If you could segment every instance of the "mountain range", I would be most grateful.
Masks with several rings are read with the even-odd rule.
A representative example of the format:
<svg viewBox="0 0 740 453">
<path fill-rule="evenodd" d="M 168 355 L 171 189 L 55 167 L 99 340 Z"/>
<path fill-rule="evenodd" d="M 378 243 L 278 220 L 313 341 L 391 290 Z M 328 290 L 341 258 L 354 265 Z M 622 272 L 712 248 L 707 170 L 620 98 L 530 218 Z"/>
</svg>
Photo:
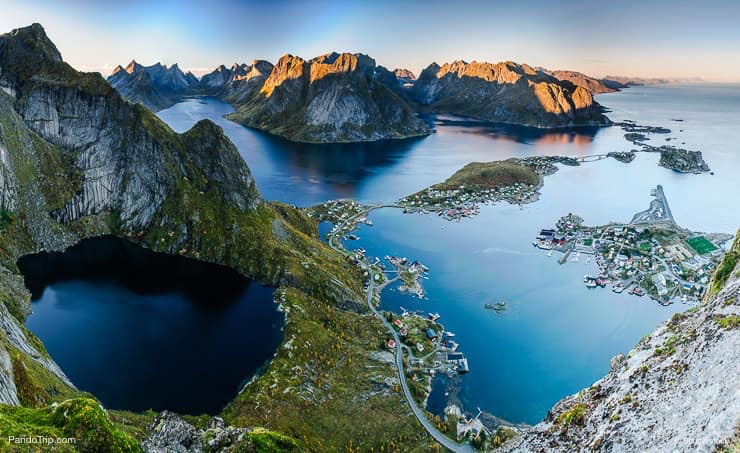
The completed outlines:
<svg viewBox="0 0 740 453">
<path fill-rule="evenodd" d="M 185 73 L 175 64 L 169 67 L 163 65 L 159 63 L 149 66 L 143 66 L 133 60 L 124 68 L 120 65 L 115 68 L 108 81 L 122 96 L 131 101 L 143 104 L 153 111 L 157 111 L 170 106 L 177 102 L 184 95 L 199 92 L 200 82 L 197 77 L 190 72 Z"/>
<path fill-rule="evenodd" d="M 431 64 L 417 77 L 407 69 L 388 70 L 367 55 L 333 52 L 307 60 L 291 55 L 283 55 L 275 65 L 264 60 L 218 67 L 198 80 L 191 73 L 184 73 L 175 65 L 168 68 L 160 64 L 144 67 L 133 61 L 126 68 L 118 67 L 107 81 L 127 99 L 144 104 L 154 111 L 167 107 L 190 95 L 213 95 L 235 106 L 237 110 L 228 117 L 236 122 L 296 141 L 305 142 L 350 142 L 413 137 L 431 133 L 429 127 L 417 117 L 417 113 L 434 112 L 465 116 L 484 120 L 543 128 L 579 126 L 602 126 L 611 124 L 591 94 L 614 91 L 625 85 L 600 80 L 572 71 L 549 71 L 511 62 L 495 63 L 457 61 L 443 65 Z"/>
</svg>

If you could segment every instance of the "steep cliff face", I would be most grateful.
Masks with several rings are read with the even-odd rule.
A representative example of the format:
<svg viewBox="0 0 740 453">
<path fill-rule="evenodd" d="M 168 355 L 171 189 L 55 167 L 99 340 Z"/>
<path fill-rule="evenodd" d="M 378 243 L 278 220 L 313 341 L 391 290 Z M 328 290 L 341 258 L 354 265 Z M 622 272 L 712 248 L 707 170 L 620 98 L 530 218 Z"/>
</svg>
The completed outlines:
<svg viewBox="0 0 740 453">
<path fill-rule="evenodd" d="M 16 107 L 26 124 L 36 133 L 49 142 L 69 151 L 82 173 L 83 184 L 80 191 L 67 203 L 54 212 L 54 218 L 66 223 L 88 216 L 108 211 L 117 212 L 125 228 L 132 231 L 149 226 L 173 186 L 184 177 L 195 181 L 204 171 L 198 166 L 211 157 L 231 160 L 230 165 L 244 184 L 241 190 L 256 195 L 253 180 L 232 144 L 213 126 L 199 125 L 185 135 L 177 136 L 143 107 L 126 103 L 113 92 L 105 92 L 105 82 L 100 78 L 102 96 L 74 86 L 62 86 L 37 80 L 30 84 L 16 85 L 18 96 Z M 211 142 L 200 142 L 194 138 L 210 132 Z M 205 153 L 215 154 L 203 159 Z M 241 203 L 241 208 L 253 203 Z M 224 192 L 235 187 L 227 187 Z"/>
<path fill-rule="evenodd" d="M 493 64 L 489 63 L 456 61 L 442 66 L 433 63 L 425 69 L 414 84 L 413 96 L 416 101 L 434 111 L 462 115 L 492 121 L 538 127 L 562 127 L 582 125 L 606 125 L 610 123 L 601 106 L 593 100 L 591 93 L 586 89 L 558 79 L 528 66 L 509 62 Z"/>
<path fill-rule="evenodd" d="M 157 111 L 168 107 L 177 102 L 182 96 L 198 89 L 200 81 L 190 72 L 184 73 L 177 64 L 167 67 L 159 63 L 149 66 L 143 66 L 133 60 L 124 68 L 119 65 L 108 78 L 108 82 L 127 100 L 144 105 L 153 111 Z"/>
<path fill-rule="evenodd" d="M 231 77 L 220 89 L 219 96 L 237 106 L 249 99 L 260 90 L 265 81 L 272 71 L 274 67 L 270 62 L 263 60 L 254 60 L 251 65 L 242 64 L 233 66 L 231 70 Z"/>
<path fill-rule="evenodd" d="M 245 125 L 265 130 L 292 140 L 312 142 L 345 142 L 400 138 L 428 134 L 428 130 L 424 123 L 418 119 L 406 102 L 390 89 L 376 74 L 382 74 L 371 57 L 360 54 L 343 54 L 331 53 L 307 61 L 291 55 L 285 55 L 277 63 L 259 90 L 239 104 L 237 110 L 230 118 Z"/>
<path fill-rule="evenodd" d="M 740 347 L 740 235 L 739 231 L 732 249 L 726 256 L 715 276 L 714 292 L 699 306 L 686 312 L 677 314 L 644 339 L 626 356 L 620 354 L 612 359 L 610 373 L 590 387 L 557 403 L 542 422 L 508 446 L 515 451 L 608 451 L 621 452 L 644 451 L 695 451 L 699 452 L 734 451 L 740 446 L 740 397 L 737 378 L 740 374 L 740 364 L 736 358 Z"/>
</svg>

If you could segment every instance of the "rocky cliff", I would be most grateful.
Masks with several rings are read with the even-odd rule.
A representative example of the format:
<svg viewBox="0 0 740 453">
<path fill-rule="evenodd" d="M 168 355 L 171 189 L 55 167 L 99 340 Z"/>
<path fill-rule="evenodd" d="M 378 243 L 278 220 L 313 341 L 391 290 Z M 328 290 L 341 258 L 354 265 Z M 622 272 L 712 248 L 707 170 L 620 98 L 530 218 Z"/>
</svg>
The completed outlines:
<svg viewBox="0 0 740 453">
<path fill-rule="evenodd" d="M 547 70 L 543 69 L 544 72 L 562 81 L 567 81 L 577 86 L 583 87 L 593 94 L 605 93 L 618 91 L 619 89 L 618 85 L 613 81 L 603 80 L 588 76 L 580 72 L 564 70 Z"/>
<path fill-rule="evenodd" d="M 411 71 L 407 69 L 394 69 L 393 73 L 397 80 L 400 85 L 405 86 L 412 86 L 416 78 L 415 74 Z"/>
<path fill-rule="evenodd" d="M 234 121 L 297 141 L 316 142 L 345 142 L 400 138 L 429 134 L 428 128 L 415 114 L 406 102 L 388 86 L 387 75 L 393 77 L 392 85 L 397 86 L 394 75 L 383 68 L 377 67 L 373 59 L 363 54 L 331 53 L 309 60 L 289 55 L 282 56 L 258 91 L 237 104 L 237 111 L 229 116 Z"/>
<path fill-rule="evenodd" d="M 232 67 L 232 76 L 225 84 L 220 87 L 219 96 L 223 99 L 237 106 L 247 101 L 261 89 L 263 84 L 274 68 L 273 64 L 264 60 L 254 60 L 251 65 L 244 64 Z"/>
<path fill-rule="evenodd" d="M 740 346 L 740 230 L 732 248 L 716 271 L 712 290 L 702 304 L 685 312 L 677 314 L 646 337 L 626 356 L 620 354 L 611 360 L 611 372 L 590 387 L 557 403 L 542 422 L 506 446 L 507 450 L 530 452 L 550 451 L 557 452 L 591 451 L 626 452 L 641 451 L 650 452 L 691 451 L 696 452 L 735 451 L 740 447 L 740 396 L 737 378 L 740 374 L 737 352 Z"/>
<path fill-rule="evenodd" d="M 609 125 L 610 121 L 603 113 L 603 109 L 593 98 L 587 89 L 567 81 L 563 81 L 529 66 L 509 62 L 495 63 L 457 61 L 440 66 L 435 63 L 425 69 L 414 84 L 413 97 L 419 103 L 435 112 L 455 114 L 491 121 L 546 128 L 588 125 L 593 126 Z"/>
<path fill-rule="evenodd" d="M 199 86 L 199 80 L 190 72 L 184 73 L 177 64 L 167 67 L 159 63 L 149 66 L 143 66 L 133 60 L 124 68 L 119 65 L 108 78 L 108 82 L 125 98 L 134 103 L 141 103 L 153 111 L 157 111 L 168 107 L 177 102 L 183 95 L 194 92 Z"/>
</svg>

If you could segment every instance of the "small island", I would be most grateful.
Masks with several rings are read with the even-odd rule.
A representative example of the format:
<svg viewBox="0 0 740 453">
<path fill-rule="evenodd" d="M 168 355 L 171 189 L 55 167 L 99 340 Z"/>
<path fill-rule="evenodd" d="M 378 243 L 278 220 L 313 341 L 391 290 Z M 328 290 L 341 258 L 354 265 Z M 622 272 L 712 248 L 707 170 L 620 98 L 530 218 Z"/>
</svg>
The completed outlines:
<svg viewBox="0 0 740 453">
<path fill-rule="evenodd" d="M 639 125 L 631 121 L 626 121 L 618 124 L 625 132 L 624 138 L 640 148 L 626 153 L 620 153 L 614 152 L 607 155 L 625 163 L 631 162 L 634 158 L 635 153 L 640 152 L 655 152 L 660 153 L 659 165 L 666 168 L 682 173 L 692 173 L 697 174 L 710 172 L 710 168 L 704 160 L 701 151 L 695 151 L 683 149 L 668 145 L 654 146 L 645 142 L 651 139 L 644 134 L 646 133 L 663 134 L 669 134 L 672 130 L 661 127 Z M 667 137 L 666 142 L 672 139 Z"/>
</svg>

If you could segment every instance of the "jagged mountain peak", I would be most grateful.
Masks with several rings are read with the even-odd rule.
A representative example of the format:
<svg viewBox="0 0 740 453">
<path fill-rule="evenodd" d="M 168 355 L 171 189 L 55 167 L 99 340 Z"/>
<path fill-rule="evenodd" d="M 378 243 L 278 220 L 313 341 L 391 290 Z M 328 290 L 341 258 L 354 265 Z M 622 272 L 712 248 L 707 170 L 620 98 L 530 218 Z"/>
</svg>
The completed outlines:
<svg viewBox="0 0 740 453">
<path fill-rule="evenodd" d="M 135 59 L 132 59 L 128 64 L 125 69 L 125 70 L 128 74 L 132 74 L 142 69 L 144 67 L 138 63 Z"/>
<path fill-rule="evenodd" d="M 393 74 L 398 78 L 400 79 L 415 80 L 416 78 L 415 74 L 410 70 L 409 69 L 401 68 L 397 68 L 393 70 Z"/>
</svg>

